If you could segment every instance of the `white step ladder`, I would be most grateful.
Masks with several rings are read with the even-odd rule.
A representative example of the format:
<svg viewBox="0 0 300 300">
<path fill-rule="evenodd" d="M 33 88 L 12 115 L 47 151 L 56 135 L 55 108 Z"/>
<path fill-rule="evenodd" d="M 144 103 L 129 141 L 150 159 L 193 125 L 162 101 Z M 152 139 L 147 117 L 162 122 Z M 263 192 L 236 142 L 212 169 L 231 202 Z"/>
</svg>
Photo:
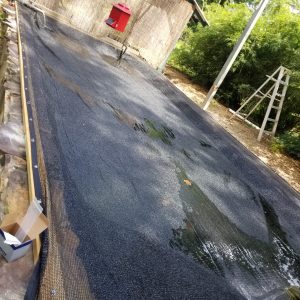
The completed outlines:
<svg viewBox="0 0 300 300">
<path fill-rule="evenodd" d="M 261 141 L 263 134 L 266 133 L 270 134 L 273 136 L 275 135 L 279 120 L 286 94 L 289 83 L 290 77 L 290 72 L 286 67 L 280 66 L 271 76 L 267 76 L 268 78 L 249 98 L 245 100 L 241 107 L 235 112 L 233 112 L 233 116 L 231 118 L 237 116 L 241 119 L 247 121 L 248 124 L 249 122 L 247 119 L 258 107 L 265 99 L 270 99 L 268 107 L 261 127 L 259 130 L 258 141 Z M 265 129 L 268 122 L 273 123 L 272 131 L 266 131 Z M 270 114 L 274 111 L 277 111 L 274 118 L 270 118 Z M 242 113 L 243 109 L 249 112 Z"/>
</svg>

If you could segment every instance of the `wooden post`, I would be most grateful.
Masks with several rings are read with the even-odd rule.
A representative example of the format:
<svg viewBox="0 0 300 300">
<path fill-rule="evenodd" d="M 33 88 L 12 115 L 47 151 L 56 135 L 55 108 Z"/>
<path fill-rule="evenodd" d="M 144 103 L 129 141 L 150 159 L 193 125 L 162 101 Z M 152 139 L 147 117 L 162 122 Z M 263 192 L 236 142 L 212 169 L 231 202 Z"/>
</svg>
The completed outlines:
<svg viewBox="0 0 300 300">
<path fill-rule="evenodd" d="M 21 97 L 23 117 L 23 123 L 25 135 L 26 156 L 27 166 L 28 182 L 29 194 L 29 198 L 30 204 L 35 198 L 35 188 L 33 174 L 33 167 L 31 153 L 31 140 L 30 135 L 28 114 L 26 100 L 25 88 L 24 73 L 23 55 L 23 51 L 20 32 L 19 13 L 18 3 L 16 0 L 16 19 L 17 25 L 18 47 L 19 53 L 20 75 Z M 36 264 L 39 258 L 40 248 L 41 246 L 40 239 L 39 237 L 33 241 L 33 256 L 34 264 Z"/>
</svg>

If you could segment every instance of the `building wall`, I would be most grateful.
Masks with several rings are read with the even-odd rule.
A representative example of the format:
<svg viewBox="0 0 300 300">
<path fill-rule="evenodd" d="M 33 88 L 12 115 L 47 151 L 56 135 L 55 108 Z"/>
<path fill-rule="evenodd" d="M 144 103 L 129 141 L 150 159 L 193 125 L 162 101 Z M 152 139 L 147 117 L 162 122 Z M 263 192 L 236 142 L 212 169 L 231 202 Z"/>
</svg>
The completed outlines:
<svg viewBox="0 0 300 300">
<path fill-rule="evenodd" d="M 119 33 L 107 26 L 104 22 L 108 17 L 113 3 L 118 2 L 113 0 L 34 0 L 37 4 L 53 12 L 58 17 L 69 23 L 73 26 L 97 38 L 109 37 L 120 42 L 127 41 L 130 47 L 138 51 L 142 57 L 155 67 L 160 65 L 173 48 L 176 42 L 181 35 L 185 27 L 193 12 L 193 7 L 188 1 L 184 0 L 123 0 L 131 9 L 133 14 L 125 33 Z"/>
</svg>

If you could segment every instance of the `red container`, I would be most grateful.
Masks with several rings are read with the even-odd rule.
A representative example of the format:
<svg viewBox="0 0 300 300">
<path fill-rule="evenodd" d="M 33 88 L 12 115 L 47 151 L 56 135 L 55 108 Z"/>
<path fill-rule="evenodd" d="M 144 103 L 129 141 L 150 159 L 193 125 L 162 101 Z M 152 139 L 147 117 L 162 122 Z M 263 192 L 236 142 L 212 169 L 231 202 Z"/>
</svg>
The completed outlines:
<svg viewBox="0 0 300 300">
<path fill-rule="evenodd" d="M 131 11 L 129 7 L 126 6 L 126 4 L 117 3 L 119 4 L 114 4 L 111 12 L 109 18 L 105 22 L 107 25 L 121 32 L 124 32 L 125 30 L 131 15 Z"/>
</svg>

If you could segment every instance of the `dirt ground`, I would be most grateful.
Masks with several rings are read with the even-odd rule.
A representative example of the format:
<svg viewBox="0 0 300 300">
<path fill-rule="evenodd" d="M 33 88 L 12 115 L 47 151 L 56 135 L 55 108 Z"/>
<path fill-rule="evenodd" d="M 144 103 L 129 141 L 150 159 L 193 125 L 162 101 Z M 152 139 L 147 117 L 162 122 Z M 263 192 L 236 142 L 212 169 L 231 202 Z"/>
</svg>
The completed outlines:
<svg viewBox="0 0 300 300">
<path fill-rule="evenodd" d="M 300 193 L 300 160 L 296 160 L 281 153 L 274 153 L 271 149 L 271 138 L 265 138 L 260 142 L 257 141 L 258 130 L 254 128 L 237 118 L 229 120 L 232 115 L 227 108 L 215 101 L 213 101 L 208 111 L 210 114 L 222 127 L 259 158 L 274 171 L 283 178 L 296 190 Z M 183 92 L 198 105 L 202 104 L 206 95 L 207 91 L 191 81 L 186 75 L 170 67 L 166 67 L 165 74 L 174 85 Z"/>
</svg>

